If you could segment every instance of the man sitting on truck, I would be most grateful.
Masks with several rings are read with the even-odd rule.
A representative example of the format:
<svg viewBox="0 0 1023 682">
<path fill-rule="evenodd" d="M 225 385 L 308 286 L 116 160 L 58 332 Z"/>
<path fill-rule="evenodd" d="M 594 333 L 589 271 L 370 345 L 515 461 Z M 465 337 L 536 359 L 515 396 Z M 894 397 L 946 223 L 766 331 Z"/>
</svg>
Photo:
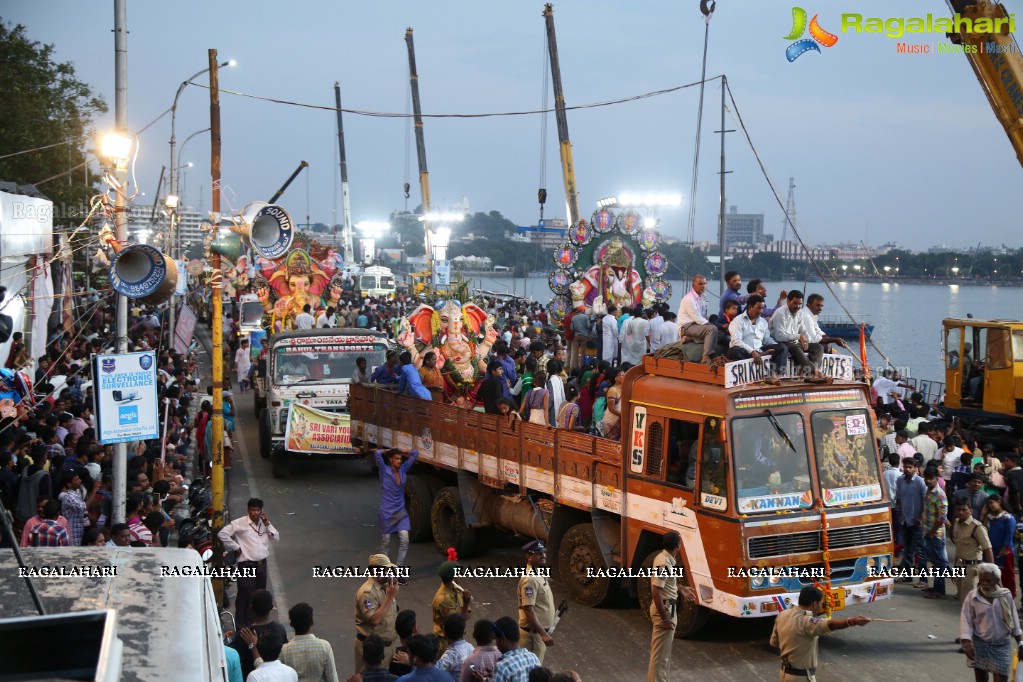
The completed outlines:
<svg viewBox="0 0 1023 682">
<path fill-rule="evenodd" d="M 731 360 L 744 360 L 752 357 L 757 362 L 761 362 L 764 355 L 769 356 L 771 377 L 776 377 L 779 370 L 784 372 L 788 362 L 788 350 L 785 345 L 775 342 L 770 333 L 768 323 L 761 315 L 764 308 L 764 297 L 754 294 L 749 297 L 746 311 L 738 315 L 729 325 L 729 331 L 731 338 L 731 345 L 726 356 Z"/>
</svg>

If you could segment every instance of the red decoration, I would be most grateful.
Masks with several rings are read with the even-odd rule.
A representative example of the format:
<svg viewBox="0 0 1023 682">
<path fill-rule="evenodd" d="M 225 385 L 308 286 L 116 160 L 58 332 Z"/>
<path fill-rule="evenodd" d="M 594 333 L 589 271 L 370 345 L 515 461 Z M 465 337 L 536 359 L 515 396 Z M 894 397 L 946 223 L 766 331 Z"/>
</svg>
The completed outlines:
<svg viewBox="0 0 1023 682">
<path fill-rule="evenodd" d="M 451 548 L 449 547 L 447 551 L 447 561 L 457 561 L 457 552 L 455 548 Z"/>
</svg>

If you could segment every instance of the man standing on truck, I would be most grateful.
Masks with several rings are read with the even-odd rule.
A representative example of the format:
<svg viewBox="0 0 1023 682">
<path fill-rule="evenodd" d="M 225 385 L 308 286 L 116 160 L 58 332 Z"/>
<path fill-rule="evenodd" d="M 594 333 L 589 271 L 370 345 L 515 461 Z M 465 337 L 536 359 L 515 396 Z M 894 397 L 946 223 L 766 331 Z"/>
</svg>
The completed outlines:
<svg viewBox="0 0 1023 682">
<path fill-rule="evenodd" d="M 554 645 L 554 641 L 547 631 L 553 626 L 556 613 L 552 591 L 546 575 L 549 569 L 546 568 L 546 545 L 540 540 L 533 540 L 522 547 L 527 556 L 527 574 L 519 579 L 518 594 L 520 638 L 524 648 L 535 654 L 542 665 L 547 647 Z"/>
<path fill-rule="evenodd" d="M 679 587 L 677 581 L 676 568 L 681 542 L 681 535 L 675 531 L 670 531 L 664 535 L 662 542 L 662 551 L 654 558 L 651 580 L 651 598 L 650 613 L 653 623 L 650 657 L 646 682 L 666 682 L 669 678 L 671 665 L 671 648 L 677 621 L 678 596 L 680 592 L 687 601 L 697 602 L 695 592 L 688 586 Z"/>
<path fill-rule="evenodd" d="M 856 616 L 846 619 L 823 618 L 819 617 L 824 611 L 824 593 L 811 585 L 801 589 L 797 606 L 783 611 L 776 619 L 770 640 L 770 645 L 779 649 L 782 663 L 779 678 L 780 682 L 795 682 L 799 680 L 809 680 L 814 682 L 818 658 L 818 639 L 821 634 L 827 635 L 833 631 L 867 624 L 872 620 L 865 616 Z"/>
<path fill-rule="evenodd" d="M 263 512 L 264 502 L 258 498 L 250 498 L 247 503 L 247 515 L 234 520 L 220 531 L 218 536 L 228 551 L 238 552 L 237 568 L 255 568 L 256 573 L 255 577 L 238 577 L 238 594 L 236 600 L 236 620 L 239 629 L 250 622 L 249 604 L 252 594 L 258 590 L 267 589 L 267 560 L 270 540 L 280 541 L 279 534 L 269 521 L 267 514 Z"/>
</svg>

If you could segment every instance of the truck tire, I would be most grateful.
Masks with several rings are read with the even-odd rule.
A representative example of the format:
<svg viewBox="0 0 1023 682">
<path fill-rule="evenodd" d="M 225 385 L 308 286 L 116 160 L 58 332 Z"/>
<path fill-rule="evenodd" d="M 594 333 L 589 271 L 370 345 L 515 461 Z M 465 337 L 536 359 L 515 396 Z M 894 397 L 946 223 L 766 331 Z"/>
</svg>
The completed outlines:
<svg viewBox="0 0 1023 682">
<path fill-rule="evenodd" d="M 271 434 L 270 419 L 268 411 L 265 408 L 259 412 L 259 448 L 260 454 L 263 459 L 269 459 L 271 454 L 272 446 L 272 439 Z"/>
<path fill-rule="evenodd" d="M 290 455 L 284 447 L 274 448 L 271 454 L 271 471 L 274 478 L 282 479 L 288 477 L 290 473 Z"/>
<path fill-rule="evenodd" d="M 257 389 L 253 392 L 255 393 L 254 400 L 254 410 L 256 414 L 260 414 L 262 410 L 266 409 L 266 400 L 265 396 Z"/>
<path fill-rule="evenodd" d="M 410 542 L 425 542 L 432 539 L 431 528 L 431 506 L 433 497 L 427 482 L 419 474 L 413 474 L 408 476 L 404 492 L 406 509 L 409 519 L 410 527 L 409 538 Z"/>
<path fill-rule="evenodd" d="M 560 574 L 573 600 L 588 606 L 600 606 L 609 604 L 617 594 L 620 584 L 620 578 L 615 577 L 591 575 L 590 571 L 595 572 L 600 569 L 606 569 L 603 555 L 591 523 L 581 523 L 570 528 L 561 539 L 557 558 Z"/>
<path fill-rule="evenodd" d="M 455 548 L 459 557 L 469 557 L 478 551 L 478 532 L 474 529 L 467 527 L 457 486 L 440 488 L 434 498 L 431 510 L 431 523 L 435 545 L 442 553 L 446 553 L 449 548 Z"/>
<path fill-rule="evenodd" d="M 703 630 L 709 618 L 710 612 L 708 608 L 683 600 L 680 595 L 680 600 L 677 613 L 678 619 L 675 631 L 675 638 L 682 639 L 693 637 Z M 651 618 L 649 609 L 652 600 L 650 578 L 641 576 L 637 581 L 637 591 L 640 607 L 649 622 Z M 642 564 L 643 569 L 651 569 L 655 558 L 661 552 L 660 550 L 650 553 Z M 678 579 L 679 586 L 690 586 L 687 575 Z"/>
</svg>

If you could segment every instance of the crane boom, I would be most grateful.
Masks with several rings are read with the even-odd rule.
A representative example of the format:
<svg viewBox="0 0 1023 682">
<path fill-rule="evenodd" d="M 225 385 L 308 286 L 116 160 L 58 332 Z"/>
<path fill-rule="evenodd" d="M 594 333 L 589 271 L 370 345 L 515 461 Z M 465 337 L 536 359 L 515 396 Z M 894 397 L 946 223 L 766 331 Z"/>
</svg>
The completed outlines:
<svg viewBox="0 0 1023 682">
<path fill-rule="evenodd" d="M 428 214 L 431 209 L 431 205 L 422 116 L 420 102 L 418 78 L 415 57 L 412 28 L 408 28 L 405 35 L 405 40 L 407 45 L 410 73 L 410 81 L 415 130 L 415 134 L 423 213 Z"/>
<path fill-rule="evenodd" d="M 567 120 L 557 48 L 553 16 L 553 6 L 549 2 L 545 7 L 543 15 L 545 19 L 547 35 L 552 78 L 555 100 L 555 110 L 563 175 L 566 194 L 566 200 L 569 226 L 574 225 L 580 218 L 577 189 L 574 174 L 571 145 L 569 138 Z"/>
<path fill-rule="evenodd" d="M 1006 132 L 1022 166 L 1023 164 L 1023 56 L 1013 34 L 1008 29 L 1009 21 L 993 22 L 994 26 L 1003 26 L 1003 31 L 992 33 L 963 32 L 950 35 L 952 42 L 969 46 L 966 54 L 996 116 Z M 986 0 L 949 0 L 952 9 L 963 17 L 973 20 L 984 18 L 1008 20 L 1010 15 L 1003 4 L 990 2 Z"/>
</svg>

